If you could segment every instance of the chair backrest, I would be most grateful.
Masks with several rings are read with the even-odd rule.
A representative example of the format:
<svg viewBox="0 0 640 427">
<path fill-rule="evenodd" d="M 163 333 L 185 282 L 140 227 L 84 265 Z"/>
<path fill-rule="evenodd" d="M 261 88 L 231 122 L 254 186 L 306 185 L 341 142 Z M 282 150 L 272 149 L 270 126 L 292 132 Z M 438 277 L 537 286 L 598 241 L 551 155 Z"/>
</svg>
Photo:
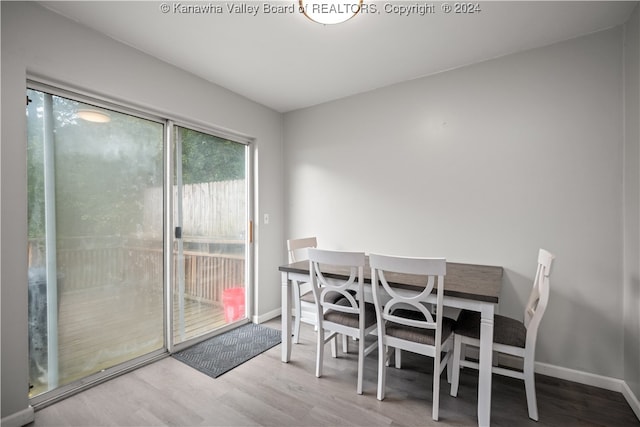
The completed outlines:
<svg viewBox="0 0 640 427">
<path fill-rule="evenodd" d="M 412 258 L 373 254 L 369 254 L 369 261 L 372 271 L 372 279 L 374 299 L 377 310 L 380 314 L 379 325 L 384 326 L 384 321 L 389 321 L 400 324 L 419 328 L 432 329 L 436 330 L 436 344 L 441 343 L 441 329 L 438 325 L 442 324 L 442 310 L 444 291 L 444 277 L 446 273 L 446 258 Z M 416 279 L 423 282 L 423 286 L 397 288 L 390 285 L 393 281 L 394 273 L 416 275 Z M 412 310 L 417 310 L 424 316 L 424 320 L 418 320 L 395 316 L 392 312 L 397 309 L 407 308 L 409 305 Z M 424 303 L 432 301 L 431 295 L 437 282 L 436 305 L 436 319 L 434 320 L 432 315 Z M 390 298 L 383 306 L 381 292 L 379 284 Z"/>
<path fill-rule="evenodd" d="M 535 277 L 531 293 L 527 305 L 525 306 L 524 319 L 524 324 L 527 329 L 527 345 L 530 345 L 529 341 L 534 340 L 531 344 L 535 344 L 535 338 L 537 334 L 537 330 L 548 303 L 550 290 L 549 280 L 551 265 L 555 256 L 544 249 L 540 249 L 538 256 L 538 263 Z"/>
<path fill-rule="evenodd" d="M 293 263 L 299 261 L 306 260 L 308 259 L 307 250 L 309 248 L 317 248 L 317 237 L 306 237 L 308 238 L 292 239 L 287 240 L 287 244 L 288 256 L 289 263 Z"/>
<path fill-rule="evenodd" d="M 308 252 L 310 267 L 310 276 L 319 318 L 323 318 L 323 313 L 329 309 L 345 313 L 360 314 L 361 327 L 364 323 L 364 304 L 359 302 L 364 300 L 364 291 L 363 272 L 366 259 L 364 252 L 350 252 L 326 250 L 309 248 Z M 335 304 L 344 298 L 349 303 L 344 305 Z M 332 273 L 349 277 L 346 279 L 336 278 Z M 352 292 L 355 286 L 357 290 L 355 296 Z"/>
</svg>

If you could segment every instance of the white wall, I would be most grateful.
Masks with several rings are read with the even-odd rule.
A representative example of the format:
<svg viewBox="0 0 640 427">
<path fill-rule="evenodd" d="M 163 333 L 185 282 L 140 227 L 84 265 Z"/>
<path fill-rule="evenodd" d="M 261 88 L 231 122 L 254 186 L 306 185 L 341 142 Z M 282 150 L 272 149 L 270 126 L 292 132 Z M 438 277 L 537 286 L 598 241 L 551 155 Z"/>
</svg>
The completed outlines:
<svg viewBox="0 0 640 427">
<path fill-rule="evenodd" d="M 443 255 L 451 260 L 503 265 L 505 269 L 500 312 L 519 317 L 533 278 L 537 249 L 543 246 L 558 255 L 553 272 L 550 308 L 541 326 L 538 361 L 626 380 L 637 397 L 639 391 L 637 286 L 637 240 L 621 238 L 637 228 L 639 159 L 623 160 L 623 150 L 638 152 L 638 113 L 628 101 L 638 90 L 638 80 L 624 87 L 627 104 L 623 102 L 623 73 L 633 74 L 633 63 L 622 68 L 622 29 L 616 29 L 359 95 L 285 115 L 283 152 L 281 115 L 73 23 L 32 3 L 0 2 L 2 39 L 1 248 L 1 346 L 2 418 L 18 412 L 27 407 L 26 169 L 24 96 L 27 72 L 176 117 L 185 117 L 255 137 L 259 184 L 257 219 L 270 212 L 269 226 L 257 225 L 258 316 L 278 309 L 280 302 L 278 266 L 284 258 L 283 238 L 317 234 L 322 246 L 413 255 Z M 633 24 L 627 34 L 637 34 L 637 8 Z"/>
<path fill-rule="evenodd" d="M 623 378 L 622 284 L 622 30 L 617 28 L 550 46 L 520 53 L 286 114 L 284 124 L 286 237 L 317 235 L 322 247 L 421 256 L 446 256 L 448 260 L 500 265 L 505 269 L 499 312 L 520 318 L 534 277 L 538 247 L 544 247 L 557 255 L 552 272 L 550 305 L 540 328 L 537 361 L 615 378 Z"/>
<path fill-rule="evenodd" d="M 155 112 L 228 129 L 255 138 L 258 179 L 260 183 L 257 196 L 258 218 L 265 212 L 272 214 L 269 226 L 257 226 L 257 316 L 280 308 L 280 283 L 277 268 L 282 261 L 281 252 L 272 250 L 282 245 L 282 118 L 280 114 L 186 73 L 63 18 L 31 2 L 1 2 L 2 62 L 1 227 L 2 239 L 1 279 L 2 419 L 27 408 L 28 378 L 26 204 L 25 96 L 27 72 L 83 90 L 150 109 Z"/>
<path fill-rule="evenodd" d="M 624 216 L 625 220 L 624 237 L 625 258 L 624 269 L 624 345 L 625 364 L 624 379 L 635 396 L 640 396 L 640 29 L 640 6 L 638 6 L 625 26 L 624 74 L 625 78 L 624 94 L 625 98 L 624 195 Z"/>
</svg>

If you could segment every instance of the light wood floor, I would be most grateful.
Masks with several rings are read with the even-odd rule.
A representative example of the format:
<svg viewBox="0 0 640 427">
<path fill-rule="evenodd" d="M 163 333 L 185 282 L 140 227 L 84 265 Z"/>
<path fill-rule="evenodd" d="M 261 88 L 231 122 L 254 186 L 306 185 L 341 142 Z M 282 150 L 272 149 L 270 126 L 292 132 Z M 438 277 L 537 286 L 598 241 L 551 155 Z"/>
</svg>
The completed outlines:
<svg viewBox="0 0 640 427">
<path fill-rule="evenodd" d="M 372 353 L 365 362 L 364 395 L 356 395 L 356 372 L 357 356 L 353 353 L 333 359 L 327 348 L 323 378 L 315 378 L 315 334 L 311 326 L 303 325 L 300 345 L 293 345 L 292 362 L 285 364 L 280 361 L 281 346 L 277 346 L 216 379 L 211 378 L 170 357 L 114 379 L 36 412 L 32 427 L 49 426 L 413 426 L 476 426 L 477 374 L 467 369 L 462 372 L 458 398 L 448 396 L 449 387 L 443 375 L 441 390 L 440 422 L 431 421 L 431 374 L 422 357 L 403 353 L 403 369 L 388 368 L 386 398 L 381 402 L 376 399 L 376 352 Z M 536 423 L 528 418 L 524 388 L 521 381 L 494 375 L 492 402 L 492 426 L 640 426 L 639 422 L 621 394 L 543 376 L 536 376 L 540 421 Z M 280 318 L 264 324 L 279 329 Z"/>
</svg>

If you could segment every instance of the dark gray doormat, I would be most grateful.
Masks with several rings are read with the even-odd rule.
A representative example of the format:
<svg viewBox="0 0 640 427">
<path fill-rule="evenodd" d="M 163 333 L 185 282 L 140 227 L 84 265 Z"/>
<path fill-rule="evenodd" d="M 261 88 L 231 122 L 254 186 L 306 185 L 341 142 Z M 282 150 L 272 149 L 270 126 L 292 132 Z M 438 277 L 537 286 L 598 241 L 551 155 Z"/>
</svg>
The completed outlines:
<svg viewBox="0 0 640 427">
<path fill-rule="evenodd" d="M 211 377 L 215 378 L 273 347 L 281 342 L 281 331 L 255 324 L 250 323 L 204 341 L 172 355 L 176 359 Z"/>
</svg>

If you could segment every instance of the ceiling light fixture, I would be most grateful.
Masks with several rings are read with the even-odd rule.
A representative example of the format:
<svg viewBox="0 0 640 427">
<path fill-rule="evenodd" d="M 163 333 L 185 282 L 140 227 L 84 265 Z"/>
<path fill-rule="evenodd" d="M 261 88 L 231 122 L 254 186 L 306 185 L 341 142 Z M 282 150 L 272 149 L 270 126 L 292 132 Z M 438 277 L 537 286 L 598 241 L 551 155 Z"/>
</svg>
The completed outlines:
<svg viewBox="0 0 640 427">
<path fill-rule="evenodd" d="M 342 23 L 350 19 L 359 13 L 362 6 L 363 0 L 305 0 L 299 0 L 300 9 L 306 17 L 315 22 L 326 25 Z"/>
<path fill-rule="evenodd" d="M 97 123 L 105 123 L 110 122 L 111 119 L 109 115 L 103 112 L 91 109 L 81 109 L 77 111 L 77 116 L 82 119 L 90 122 Z"/>
</svg>

